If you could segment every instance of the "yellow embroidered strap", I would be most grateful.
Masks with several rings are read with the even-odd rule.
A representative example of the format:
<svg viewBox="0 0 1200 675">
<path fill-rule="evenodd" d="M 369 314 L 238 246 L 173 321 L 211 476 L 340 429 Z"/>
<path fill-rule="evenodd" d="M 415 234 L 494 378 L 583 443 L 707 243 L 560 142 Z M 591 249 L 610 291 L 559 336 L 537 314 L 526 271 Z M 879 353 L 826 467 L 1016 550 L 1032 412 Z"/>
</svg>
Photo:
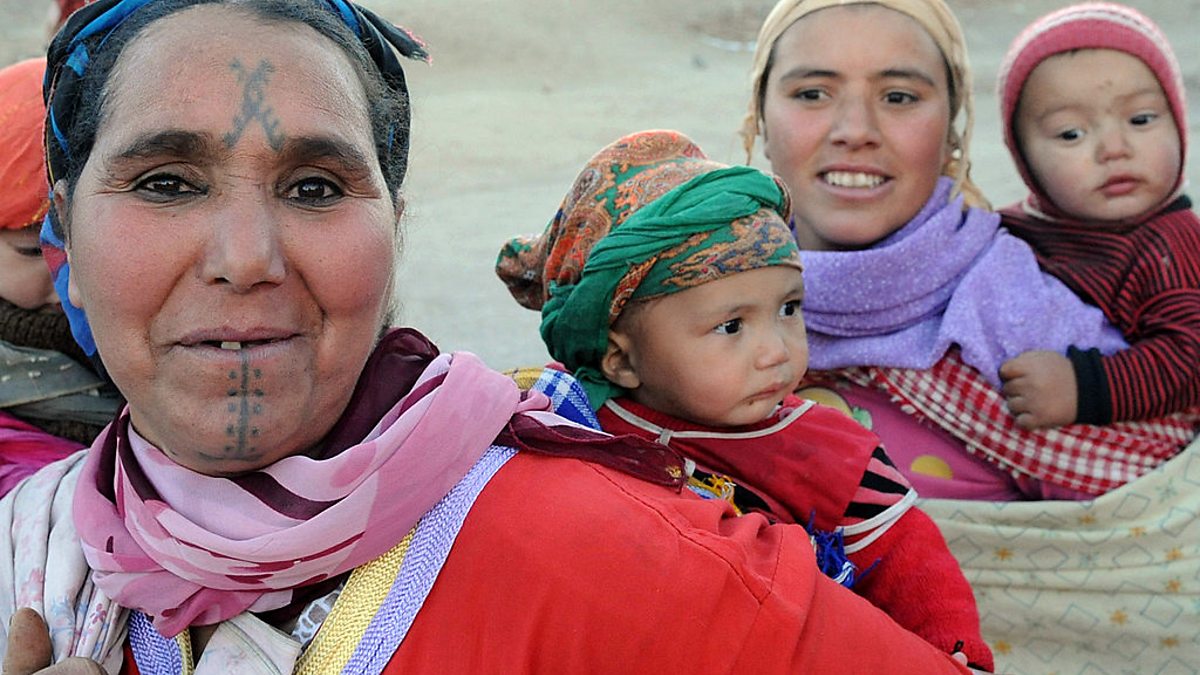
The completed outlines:
<svg viewBox="0 0 1200 675">
<path fill-rule="evenodd" d="M 350 575 L 328 616 L 293 671 L 295 675 L 317 675 L 342 672 L 389 593 L 398 575 L 401 565 L 415 533 L 415 527 L 399 544 L 378 558 L 355 569 Z"/>
<path fill-rule="evenodd" d="M 530 367 L 522 367 L 504 371 L 504 374 L 514 380 L 520 390 L 525 391 L 531 390 L 543 373 L 544 368 L 536 366 Z"/>
<path fill-rule="evenodd" d="M 177 635 L 174 640 L 180 651 L 181 657 L 182 669 L 180 675 L 193 675 L 195 668 L 190 632 L 190 630 L 184 630 Z"/>
</svg>

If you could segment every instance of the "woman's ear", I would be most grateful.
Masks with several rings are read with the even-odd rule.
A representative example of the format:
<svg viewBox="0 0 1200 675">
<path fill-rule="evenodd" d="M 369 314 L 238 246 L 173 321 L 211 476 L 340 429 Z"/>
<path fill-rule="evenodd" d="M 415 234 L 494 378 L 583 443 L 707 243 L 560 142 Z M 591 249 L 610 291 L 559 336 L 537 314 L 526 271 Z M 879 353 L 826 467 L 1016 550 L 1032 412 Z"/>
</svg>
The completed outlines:
<svg viewBox="0 0 1200 675">
<path fill-rule="evenodd" d="M 52 205 L 53 213 L 49 215 L 56 221 L 63 234 L 64 246 L 68 265 L 71 264 L 72 253 L 70 244 L 69 227 L 69 213 L 67 197 L 68 186 L 64 180 L 60 180 L 55 183 L 52 193 Z M 68 298 L 71 304 L 80 308 L 84 307 L 81 294 L 76 282 L 76 275 L 72 274 L 68 278 Z"/>
<path fill-rule="evenodd" d="M 637 388 L 640 384 L 640 379 L 637 374 L 636 363 L 636 356 L 632 349 L 632 341 L 628 335 L 614 330 L 609 330 L 607 348 L 600 362 L 600 369 L 608 380 L 625 389 L 630 390 Z"/>
</svg>

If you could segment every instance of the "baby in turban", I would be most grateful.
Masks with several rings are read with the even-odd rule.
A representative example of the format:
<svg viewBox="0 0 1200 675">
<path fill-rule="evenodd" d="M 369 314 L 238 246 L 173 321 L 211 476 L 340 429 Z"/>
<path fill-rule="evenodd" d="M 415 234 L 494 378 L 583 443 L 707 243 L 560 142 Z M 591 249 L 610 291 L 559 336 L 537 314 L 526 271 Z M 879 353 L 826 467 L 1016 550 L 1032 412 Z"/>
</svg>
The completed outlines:
<svg viewBox="0 0 1200 675">
<path fill-rule="evenodd" d="M 993 659 L 981 636 L 972 592 L 934 523 L 912 503 L 917 495 L 895 468 L 875 436 L 838 411 L 793 396 L 807 368 L 807 342 L 800 308 L 804 290 L 797 246 L 788 227 L 790 203 L 781 182 L 753 168 L 713 163 L 685 136 L 671 131 L 647 131 L 621 138 L 590 159 L 541 237 L 512 239 L 501 251 L 497 271 L 519 303 L 542 312 L 541 334 L 550 353 L 580 380 L 606 432 L 638 435 L 673 447 L 688 459 L 689 486 L 702 497 L 728 500 L 738 511 L 757 511 L 778 522 L 805 524 L 818 543 L 824 570 L 875 604 L 901 624 L 947 652 L 962 652 L 975 666 L 990 670 Z"/>
<path fill-rule="evenodd" d="M 76 343 L 60 306 L 39 242 L 39 228 L 50 204 L 41 131 L 45 114 L 41 88 L 46 59 L 28 60 L 0 69 L 0 184 L 5 187 L 0 199 L 0 410 L 0 496 L 6 493 L 15 483 L 47 463 L 66 456 L 87 445 L 115 414 L 118 399 L 110 387 L 105 387 Z"/>
</svg>

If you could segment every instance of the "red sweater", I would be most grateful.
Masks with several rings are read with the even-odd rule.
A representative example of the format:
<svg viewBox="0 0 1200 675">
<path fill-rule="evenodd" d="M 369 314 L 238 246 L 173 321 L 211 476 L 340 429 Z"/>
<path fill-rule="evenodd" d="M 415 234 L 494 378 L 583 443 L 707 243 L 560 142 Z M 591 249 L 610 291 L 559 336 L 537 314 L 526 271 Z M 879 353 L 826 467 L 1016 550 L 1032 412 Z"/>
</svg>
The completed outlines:
<svg viewBox="0 0 1200 675">
<path fill-rule="evenodd" d="M 1181 197 L 1150 220 L 1122 231 L 1091 224 L 1049 222 L 1027 215 L 1018 205 L 1001 211 L 1004 226 L 1033 246 L 1044 269 L 1061 280 L 1085 300 L 1101 308 L 1111 323 L 1122 331 L 1131 348 L 1106 357 L 1084 345 L 1071 354 L 1080 388 L 1079 422 L 1105 424 L 1116 421 L 1148 419 L 1200 405 L 1200 222 L 1186 197 Z"/>
<path fill-rule="evenodd" d="M 991 671 L 993 657 L 982 636 L 973 592 L 935 523 L 918 508 L 910 507 L 892 521 L 885 512 L 900 502 L 912 489 L 881 448 L 878 437 L 838 411 L 817 404 L 793 418 L 801 400 L 789 396 L 778 413 L 755 425 L 730 429 L 712 429 L 674 418 L 624 398 L 612 400 L 597 412 L 602 428 L 614 434 L 635 434 L 670 445 L 705 470 L 722 474 L 752 492 L 765 515 L 775 522 L 808 524 L 827 532 L 844 526 L 848 551 L 870 539 L 876 528 L 862 531 L 869 524 L 885 530 L 881 536 L 848 556 L 860 571 L 868 570 L 852 588 L 899 623 L 949 654 L 959 645 L 972 664 Z"/>
<path fill-rule="evenodd" d="M 802 527 L 770 525 L 758 515 L 735 517 L 727 504 L 678 493 L 589 463 L 520 453 L 501 468 L 476 501 L 428 598 L 384 673 L 809 673 L 866 672 L 918 675 L 967 672 L 965 668 L 896 624 L 879 610 L 817 572 L 811 545 Z M 137 673 L 129 658 L 123 672 Z"/>
</svg>

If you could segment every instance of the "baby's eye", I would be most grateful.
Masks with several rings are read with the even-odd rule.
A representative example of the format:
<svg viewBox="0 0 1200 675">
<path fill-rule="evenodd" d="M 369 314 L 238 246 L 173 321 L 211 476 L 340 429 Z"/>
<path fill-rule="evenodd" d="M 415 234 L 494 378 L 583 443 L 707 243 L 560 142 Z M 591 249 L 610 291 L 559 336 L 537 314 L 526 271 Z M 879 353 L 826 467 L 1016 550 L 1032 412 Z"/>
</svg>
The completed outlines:
<svg viewBox="0 0 1200 675">
<path fill-rule="evenodd" d="M 1141 126 L 1149 124 L 1159 117 L 1156 113 L 1142 113 L 1134 115 L 1130 119 L 1130 123 L 1136 126 Z"/>
<path fill-rule="evenodd" d="M 917 102 L 919 100 L 917 96 L 909 92 L 899 91 L 894 91 L 885 93 L 884 98 L 885 102 L 892 104 L 908 104 Z"/>
<path fill-rule="evenodd" d="M 181 177 L 167 173 L 157 173 L 149 176 L 137 183 L 134 189 L 145 196 L 151 201 L 164 202 L 200 194 L 204 191 Z"/>
<path fill-rule="evenodd" d="M 343 196 L 344 192 L 336 184 L 329 180 L 321 177 L 309 177 L 297 181 L 288 191 L 287 196 L 304 204 L 316 206 L 326 205 Z"/>
<path fill-rule="evenodd" d="M 16 251 L 20 256 L 32 258 L 41 258 L 43 255 L 42 250 L 40 246 L 20 246 L 15 248 Z"/>
<path fill-rule="evenodd" d="M 714 331 L 720 334 L 732 335 L 737 333 L 741 330 L 743 322 L 741 318 L 726 321 L 714 328 Z"/>
<path fill-rule="evenodd" d="M 780 309 L 779 316 L 787 318 L 797 316 L 801 313 L 801 300 L 791 300 L 783 304 Z"/>
<path fill-rule="evenodd" d="M 1069 129 L 1064 131 L 1059 132 L 1056 136 L 1058 138 L 1065 141 L 1076 141 L 1083 137 L 1083 131 L 1079 129 Z"/>
</svg>

